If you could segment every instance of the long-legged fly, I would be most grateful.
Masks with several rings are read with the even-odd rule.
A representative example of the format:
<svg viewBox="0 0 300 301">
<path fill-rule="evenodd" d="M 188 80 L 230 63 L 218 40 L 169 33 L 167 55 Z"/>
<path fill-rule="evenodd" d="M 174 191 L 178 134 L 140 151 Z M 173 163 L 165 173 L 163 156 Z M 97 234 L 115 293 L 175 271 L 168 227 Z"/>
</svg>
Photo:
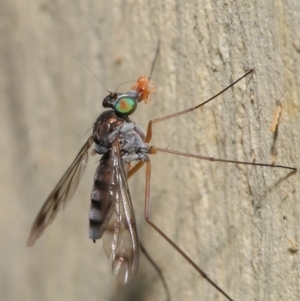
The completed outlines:
<svg viewBox="0 0 300 301">
<path fill-rule="evenodd" d="M 150 75 L 140 77 L 130 91 L 125 93 L 110 92 L 104 99 L 102 105 L 109 109 L 101 113 L 94 124 L 93 132 L 81 149 L 71 165 L 48 197 L 37 216 L 27 242 L 28 246 L 32 246 L 41 235 L 46 227 L 51 224 L 58 212 L 63 209 L 74 194 L 82 176 L 88 160 L 90 147 L 94 144 L 93 154 L 101 155 L 100 163 L 95 174 L 93 188 L 91 194 L 91 202 L 89 216 L 89 238 L 95 241 L 102 238 L 104 251 L 112 261 L 112 274 L 123 284 L 128 283 L 135 275 L 138 269 L 140 247 L 150 261 L 155 265 L 145 250 L 140 244 L 137 233 L 137 229 L 127 180 L 146 163 L 145 209 L 144 214 L 146 221 L 186 259 L 197 271 L 203 277 L 222 294 L 229 300 L 234 300 L 212 280 L 208 276 L 204 271 L 157 226 L 150 220 L 150 186 L 151 164 L 148 155 L 161 152 L 207 160 L 231 163 L 282 168 L 296 171 L 296 168 L 285 166 L 220 159 L 154 147 L 147 144 L 151 141 L 153 124 L 191 112 L 201 107 L 221 94 L 252 72 L 251 70 L 224 89 L 209 99 L 194 107 L 169 115 L 155 119 L 150 121 L 146 133 L 129 118 L 140 102 L 149 103 L 151 94 L 155 91 L 155 87 L 150 81 L 159 48 L 157 48 Z M 159 269 L 155 266 L 159 273 L 165 287 L 168 299 L 171 299 L 164 279 Z M 137 161 L 137 165 L 131 166 L 132 161 Z"/>
</svg>

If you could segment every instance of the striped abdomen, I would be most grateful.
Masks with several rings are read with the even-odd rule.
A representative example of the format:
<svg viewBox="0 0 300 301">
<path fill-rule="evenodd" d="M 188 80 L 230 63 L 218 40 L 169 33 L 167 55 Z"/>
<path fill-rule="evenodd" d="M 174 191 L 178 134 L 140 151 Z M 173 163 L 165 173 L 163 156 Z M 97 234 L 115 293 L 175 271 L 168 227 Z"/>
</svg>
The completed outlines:
<svg viewBox="0 0 300 301">
<path fill-rule="evenodd" d="M 113 161 L 110 157 L 111 149 L 104 154 L 100 160 L 100 163 L 96 171 L 94 178 L 94 183 L 93 188 L 91 194 L 91 203 L 89 217 L 89 238 L 95 240 L 100 239 L 105 229 L 106 228 L 102 226 L 105 218 L 106 219 L 108 218 L 107 214 L 112 204 L 112 199 L 111 201 L 110 196 L 112 185 Z"/>
</svg>

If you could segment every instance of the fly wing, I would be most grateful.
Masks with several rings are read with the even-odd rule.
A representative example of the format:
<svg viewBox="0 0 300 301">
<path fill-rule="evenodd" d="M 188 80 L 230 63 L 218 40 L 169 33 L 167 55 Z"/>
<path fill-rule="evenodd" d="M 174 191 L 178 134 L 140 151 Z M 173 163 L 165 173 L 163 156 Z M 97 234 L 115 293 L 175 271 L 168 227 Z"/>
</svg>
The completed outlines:
<svg viewBox="0 0 300 301">
<path fill-rule="evenodd" d="M 69 200 L 71 199 L 75 192 L 81 179 L 87 163 L 89 155 L 88 151 L 94 141 L 92 135 L 83 146 L 73 162 L 48 197 L 37 216 L 31 229 L 31 232 L 27 242 L 27 246 L 32 246 L 35 242 L 42 234 L 45 228 L 52 223 L 56 216 L 58 212 L 62 209 L 64 209 Z"/>
<path fill-rule="evenodd" d="M 127 179 L 128 167 L 126 163 L 124 163 L 120 154 L 119 143 L 117 140 L 112 147 L 113 169 L 111 193 L 111 197 L 114 203 L 112 205 L 107 216 L 107 220 L 102 224 L 105 228 L 102 238 L 103 242 L 103 248 L 107 255 L 112 261 L 112 271 L 117 280 L 123 284 L 125 284 L 130 281 L 137 272 L 139 260 L 139 246 L 137 234 L 135 218 L 128 186 Z"/>
</svg>

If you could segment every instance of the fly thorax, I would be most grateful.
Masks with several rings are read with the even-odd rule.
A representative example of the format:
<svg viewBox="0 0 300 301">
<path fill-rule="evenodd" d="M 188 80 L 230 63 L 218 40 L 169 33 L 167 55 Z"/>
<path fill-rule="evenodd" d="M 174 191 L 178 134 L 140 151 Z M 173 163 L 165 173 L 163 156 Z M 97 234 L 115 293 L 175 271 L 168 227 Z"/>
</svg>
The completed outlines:
<svg viewBox="0 0 300 301">
<path fill-rule="evenodd" d="M 137 153 L 133 154 L 133 153 L 131 154 L 125 154 L 122 156 L 122 160 L 127 163 L 131 163 L 133 161 L 150 161 L 150 160 L 147 154 L 143 153 Z"/>
<path fill-rule="evenodd" d="M 95 151 L 100 155 L 101 155 L 107 152 L 108 149 L 105 147 L 99 144 L 95 144 Z"/>
</svg>

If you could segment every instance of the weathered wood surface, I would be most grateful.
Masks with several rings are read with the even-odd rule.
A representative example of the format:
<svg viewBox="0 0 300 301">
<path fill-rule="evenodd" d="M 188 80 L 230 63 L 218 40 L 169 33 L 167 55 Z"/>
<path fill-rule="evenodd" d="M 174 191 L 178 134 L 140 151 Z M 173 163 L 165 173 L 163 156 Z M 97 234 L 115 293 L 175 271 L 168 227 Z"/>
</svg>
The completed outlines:
<svg viewBox="0 0 300 301">
<path fill-rule="evenodd" d="M 23 300 L 165 300 L 164 292 L 155 272 L 142 256 L 138 276 L 129 286 L 121 287 L 115 282 L 110 272 L 110 264 L 98 242 L 95 246 L 88 238 L 87 230 L 90 188 L 97 161 L 93 156 L 75 198 L 32 249 L 25 246 L 31 225 L 44 200 L 69 165 L 88 136 L 86 132 L 101 111 L 101 103 L 106 91 L 87 69 L 71 56 L 76 57 L 93 70 L 108 89 L 115 89 L 119 84 L 148 73 L 157 43 L 161 39 L 161 51 L 153 77 L 157 90 L 149 106 L 141 105 L 132 118 L 146 129 L 148 120 L 196 105 L 219 91 L 250 68 L 255 68 L 255 73 L 198 111 L 155 126 L 153 145 L 223 158 L 271 163 L 276 153 L 276 163 L 300 167 L 300 109 L 300 7 L 298 1 L 234 1 L 72 1 L 14 1 L 1 2 L 0 63 L 1 178 L 0 237 L 0 299 L 8 301 Z M 289 239 L 299 244 L 300 213 L 299 190 L 299 174 L 291 175 L 285 170 L 249 167 L 200 161 L 161 154 L 153 157 L 152 208 L 153 220 L 181 247 L 233 298 L 241 301 L 300 300 L 300 252 L 291 253 Z M 160 237 L 143 220 L 143 196 L 144 170 L 129 181 L 138 222 L 140 238 L 166 276 L 173 300 L 226 300 L 204 280 Z M 276 105 L 282 106 L 277 135 L 269 132 Z M 119 88 L 126 91 L 132 83 L 126 83 Z"/>
</svg>

